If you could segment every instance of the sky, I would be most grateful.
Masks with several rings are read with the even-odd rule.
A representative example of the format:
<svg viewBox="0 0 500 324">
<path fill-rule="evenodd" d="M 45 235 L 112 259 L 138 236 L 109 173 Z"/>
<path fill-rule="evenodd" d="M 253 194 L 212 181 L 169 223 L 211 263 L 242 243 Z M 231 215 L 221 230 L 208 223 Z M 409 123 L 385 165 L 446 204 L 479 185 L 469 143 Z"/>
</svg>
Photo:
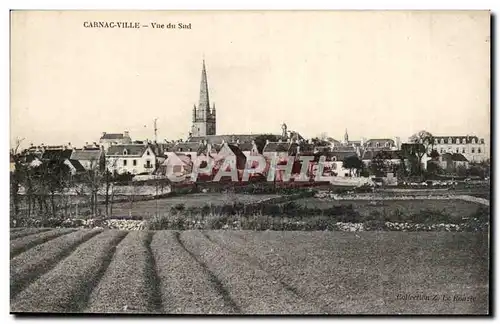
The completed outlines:
<svg viewBox="0 0 500 324">
<path fill-rule="evenodd" d="M 11 18 L 11 145 L 17 137 L 23 139 L 23 147 L 32 144 L 60 145 L 70 142 L 75 146 L 97 141 L 103 132 L 113 133 L 128 130 L 133 139 L 153 139 L 153 120 L 158 117 L 158 140 L 186 138 L 191 127 L 193 105 L 198 102 L 203 57 L 206 64 L 211 102 L 217 106 L 217 134 L 246 133 L 281 133 L 281 123 L 308 138 L 323 133 L 340 140 L 347 128 L 350 139 L 401 137 L 404 141 L 415 132 L 424 129 L 436 135 L 477 135 L 489 142 L 490 130 L 490 14 L 484 11 L 425 12 L 319 11 L 230 12 L 136 11 L 13 11 Z M 150 26 L 137 29 L 84 28 L 84 22 L 107 22 L 128 21 Z M 151 23 L 191 24 L 191 29 L 153 29 Z"/>
</svg>

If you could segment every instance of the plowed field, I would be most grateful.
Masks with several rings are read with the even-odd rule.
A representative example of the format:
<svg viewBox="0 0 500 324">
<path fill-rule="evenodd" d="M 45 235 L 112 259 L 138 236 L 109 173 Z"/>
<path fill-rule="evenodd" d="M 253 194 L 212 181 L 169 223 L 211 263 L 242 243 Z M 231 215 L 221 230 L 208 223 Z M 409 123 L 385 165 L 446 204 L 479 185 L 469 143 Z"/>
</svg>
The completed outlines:
<svg viewBox="0 0 500 324">
<path fill-rule="evenodd" d="M 408 232 L 362 232 L 356 233 L 334 232 L 170 231 L 139 231 L 51 229 L 16 229 L 11 231 L 10 287 L 11 295 L 11 313 L 36 312 L 208 314 L 474 314 L 488 314 L 488 233 Z"/>
</svg>

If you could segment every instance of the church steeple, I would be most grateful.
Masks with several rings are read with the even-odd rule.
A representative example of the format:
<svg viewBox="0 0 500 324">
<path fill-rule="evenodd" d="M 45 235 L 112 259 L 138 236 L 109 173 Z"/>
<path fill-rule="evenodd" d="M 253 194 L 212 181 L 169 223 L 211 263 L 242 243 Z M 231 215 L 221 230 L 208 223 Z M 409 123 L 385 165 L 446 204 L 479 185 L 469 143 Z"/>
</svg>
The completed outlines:
<svg viewBox="0 0 500 324">
<path fill-rule="evenodd" d="M 192 130 L 193 136 L 198 136 L 215 135 L 216 129 L 216 116 L 215 105 L 214 103 L 211 109 L 210 105 L 207 76 L 206 68 L 205 64 L 205 60 L 203 59 L 202 71 L 201 78 L 200 89 L 199 102 L 197 108 L 195 104 L 193 111 L 193 121 Z"/>
<path fill-rule="evenodd" d="M 202 114 L 203 115 L 205 121 L 210 114 L 210 106 L 209 97 L 208 86 L 206 68 L 205 64 L 205 60 L 203 58 L 203 64 L 201 77 L 200 92 L 199 102 L 198 109 Z"/>
<path fill-rule="evenodd" d="M 345 129 L 344 140 L 345 143 L 347 144 L 349 142 L 348 138 L 348 134 L 347 129 Z"/>
</svg>

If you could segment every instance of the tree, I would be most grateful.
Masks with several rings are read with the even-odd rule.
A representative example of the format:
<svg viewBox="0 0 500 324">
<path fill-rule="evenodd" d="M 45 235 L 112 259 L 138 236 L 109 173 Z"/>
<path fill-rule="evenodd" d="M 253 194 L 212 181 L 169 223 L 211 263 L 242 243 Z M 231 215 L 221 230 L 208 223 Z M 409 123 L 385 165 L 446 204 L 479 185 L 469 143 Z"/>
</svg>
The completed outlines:
<svg viewBox="0 0 500 324">
<path fill-rule="evenodd" d="M 412 135 L 409 139 L 409 143 L 418 144 L 414 146 L 413 153 L 418 159 L 417 169 L 418 175 L 422 175 L 422 168 L 421 168 L 423 156 L 428 153 L 430 154 L 434 147 L 434 139 L 433 135 L 429 132 L 424 130 L 422 130 Z"/>
<path fill-rule="evenodd" d="M 254 141 L 257 147 L 259 153 L 262 154 L 264 148 L 266 144 L 266 141 L 272 142 L 276 142 L 280 139 L 278 136 L 271 134 L 264 134 L 257 136 Z"/>
<path fill-rule="evenodd" d="M 347 156 L 343 161 L 343 167 L 350 170 L 350 175 L 352 175 L 352 170 L 360 170 L 363 168 L 363 164 L 361 160 L 355 155 L 350 155 L 352 156 Z"/>
<path fill-rule="evenodd" d="M 377 154 L 376 154 L 370 162 L 369 168 L 373 175 L 377 177 L 383 177 L 390 166 L 391 165 L 387 162 L 391 159 L 390 153 L 389 153 L 385 151 L 381 151 Z"/>
</svg>

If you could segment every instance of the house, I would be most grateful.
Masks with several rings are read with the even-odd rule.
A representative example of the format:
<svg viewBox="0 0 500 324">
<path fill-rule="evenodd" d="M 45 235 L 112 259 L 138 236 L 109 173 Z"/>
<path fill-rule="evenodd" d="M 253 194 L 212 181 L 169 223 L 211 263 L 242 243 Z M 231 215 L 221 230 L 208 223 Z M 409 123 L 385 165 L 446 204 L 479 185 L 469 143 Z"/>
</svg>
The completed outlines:
<svg viewBox="0 0 500 324">
<path fill-rule="evenodd" d="M 454 136 L 433 136 L 434 144 L 433 142 L 433 147 L 439 154 L 450 153 L 462 154 L 468 161 L 472 161 L 477 162 L 483 161 L 489 158 L 489 150 L 485 142 L 484 138 L 480 138 L 476 136 L 464 135 L 456 135 Z"/>
<path fill-rule="evenodd" d="M 224 143 L 221 147 L 217 154 L 213 156 L 214 162 L 217 169 L 217 165 L 221 166 L 226 160 L 230 161 L 229 165 L 231 169 L 235 168 L 238 170 L 244 170 L 246 166 L 246 162 L 247 158 L 243 153 L 240 148 L 236 145 Z"/>
<path fill-rule="evenodd" d="M 135 175 L 136 174 L 145 174 L 143 173 L 151 174 L 156 168 L 156 158 L 153 148 L 148 144 L 143 145 L 139 144 L 120 144 L 110 146 L 106 154 L 106 166 L 109 171 L 114 173 L 115 172 L 119 174 L 128 173 Z"/>
<path fill-rule="evenodd" d="M 109 133 L 103 132 L 99 142 L 100 147 L 104 149 L 106 153 L 110 146 L 116 145 L 131 144 L 132 140 L 130 136 L 128 131 L 123 132 L 125 133 Z"/>
<path fill-rule="evenodd" d="M 78 161 L 84 168 L 86 170 L 97 170 L 101 167 L 104 160 L 104 154 L 99 148 L 93 149 L 86 148 L 88 149 L 75 149 L 72 153 L 70 159 Z"/>
<path fill-rule="evenodd" d="M 374 159 L 378 159 L 383 160 L 389 165 L 397 165 L 401 163 L 401 151 L 387 150 L 365 150 L 361 158 L 362 162 L 368 167 Z"/>
<path fill-rule="evenodd" d="M 75 149 L 69 149 L 65 147 L 46 147 L 41 158 L 41 162 L 49 166 L 50 167 L 60 165 L 58 166 L 63 166 L 73 175 L 80 173 L 85 172 L 85 168 L 81 164 L 79 161 L 71 159 L 72 154 Z M 30 164 L 34 164 L 35 159 Z"/>
<path fill-rule="evenodd" d="M 233 145 L 239 146 L 238 147 L 246 157 L 259 155 L 258 149 L 256 144 L 255 141 L 251 140 L 253 141 L 249 143 L 248 142 L 244 143 L 240 143 L 238 142 Z"/>
<path fill-rule="evenodd" d="M 468 168 L 469 164 L 469 162 L 466 157 L 462 154 L 458 153 L 445 153 L 441 155 L 440 154 L 439 161 L 441 167 L 445 170 L 451 171 L 456 169 L 458 167 L 463 167 Z"/>
<path fill-rule="evenodd" d="M 263 149 L 263 153 L 264 157 L 270 159 L 276 156 L 278 158 L 278 162 L 283 161 L 287 161 L 288 157 L 292 156 L 296 157 L 300 150 L 300 146 L 297 142 L 287 141 L 288 142 L 281 141 L 275 142 L 271 142 L 267 140 L 265 145 Z"/>
<path fill-rule="evenodd" d="M 187 176 L 191 174 L 193 165 L 191 157 L 189 154 L 181 153 L 167 152 L 165 161 L 157 168 L 156 174 L 169 177 L 173 175 L 179 177 L 183 176 Z"/>
</svg>

